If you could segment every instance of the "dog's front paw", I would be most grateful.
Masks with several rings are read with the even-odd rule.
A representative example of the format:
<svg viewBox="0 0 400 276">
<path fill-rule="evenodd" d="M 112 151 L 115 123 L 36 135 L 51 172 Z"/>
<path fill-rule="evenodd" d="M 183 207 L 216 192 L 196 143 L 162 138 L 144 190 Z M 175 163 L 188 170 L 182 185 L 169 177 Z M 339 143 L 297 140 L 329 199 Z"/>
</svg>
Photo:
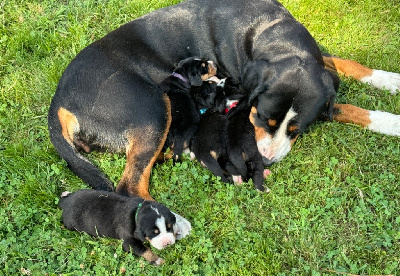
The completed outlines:
<svg viewBox="0 0 400 276">
<path fill-rule="evenodd" d="M 381 70 L 376 70 L 375 68 L 370 76 L 367 76 L 361 79 L 360 81 L 364 83 L 368 83 L 373 86 L 380 89 L 385 89 L 389 90 L 391 94 L 395 94 L 399 92 L 400 90 L 400 74 Z"/>
<path fill-rule="evenodd" d="M 182 239 L 188 235 L 189 235 L 191 230 L 192 230 L 190 222 L 181 216 L 177 214 L 172 212 L 175 216 L 176 218 L 176 222 L 173 229 L 176 240 L 178 240 Z"/>
</svg>

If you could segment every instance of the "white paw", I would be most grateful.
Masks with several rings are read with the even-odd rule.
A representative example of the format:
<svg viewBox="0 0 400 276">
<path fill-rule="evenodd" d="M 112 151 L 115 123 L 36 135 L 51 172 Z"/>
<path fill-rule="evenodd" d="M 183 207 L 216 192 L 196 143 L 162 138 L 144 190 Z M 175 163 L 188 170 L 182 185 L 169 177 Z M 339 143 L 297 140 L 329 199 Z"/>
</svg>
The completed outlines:
<svg viewBox="0 0 400 276">
<path fill-rule="evenodd" d="M 163 258 L 159 258 L 155 261 L 155 265 L 157 265 L 157 266 L 161 265 L 165 263 L 165 260 Z"/>
<path fill-rule="evenodd" d="M 64 191 L 61 195 L 60 197 L 65 197 L 69 195 L 70 194 L 72 193 L 68 191 Z"/>
<path fill-rule="evenodd" d="M 195 158 L 195 154 L 192 152 L 190 152 L 190 160 L 192 160 L 192 162 Z"/>
<path fill-rule="evenodd" d="M 181 216 L 173 212 L 171 212 L 175 215 L 176 219 L 176 222 L 174 226 L 174 233 L 176 240 L 178 240 L 182 239 L 188 235 L 189 235 L 191 230 L 192 230 L 190 222 Z"/>
<path fill-rule="evenodd" d="M 239 175 L 232 175 L 233 182 L 236 184 L 242 184 L 243 182 L 242 177 Z"/>
<path fill-rule="evenodd" d="M 364 83 L 368 83 L 373 86 L 380 89 L 385 89 L 389 90 L 391 94 L 395 94 L 400 91 L 400 74 L 381 70 L 378 70 L 374 69 L 372 75 L 362 78 L 360 81 Z"/>
<path fill-rule="evenodd" d="M 397 115 L 386 112 L 378 111 L 370 111 L 369 118 L 372 122 L 366 127 L 369 129 L 375 132 L 396 136 L 400 136 L 400 115 Z"/>
</svg>

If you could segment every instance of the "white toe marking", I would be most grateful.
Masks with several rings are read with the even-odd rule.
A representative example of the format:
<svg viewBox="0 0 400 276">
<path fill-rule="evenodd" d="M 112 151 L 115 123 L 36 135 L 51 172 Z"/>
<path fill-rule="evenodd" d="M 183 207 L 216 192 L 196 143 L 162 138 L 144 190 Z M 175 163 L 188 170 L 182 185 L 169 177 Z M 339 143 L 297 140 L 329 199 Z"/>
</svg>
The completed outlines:
<svg viewBox="0 0 400 276">
<path fill-rule="evenodd" d="M 369 117 L 371 121 L 367 128 L 373 131 L 389 135 L 400 136 L 400 115 L 397 115 L 386 112 L 378 111 L 370 111 L 370 113 Z"/>
<path fill-rule="evenodd" d="M 378 70 L 374 69 L 372 75 L 362 78 L 360 81 L 364 83 L 368 83 L 375 87 L 379 88 L 380 89 L 385 89 L 389 90 L 391 94 L 395 94 L 400 91 L 400 74 L 381 70 Z"/>
</svg>

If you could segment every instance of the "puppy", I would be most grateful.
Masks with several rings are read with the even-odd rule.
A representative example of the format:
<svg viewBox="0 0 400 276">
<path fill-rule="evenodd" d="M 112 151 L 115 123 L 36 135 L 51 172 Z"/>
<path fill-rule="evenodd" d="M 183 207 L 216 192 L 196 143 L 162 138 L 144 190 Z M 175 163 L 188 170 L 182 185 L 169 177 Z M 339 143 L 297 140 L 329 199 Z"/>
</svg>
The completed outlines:
<svg viewBox="0 0 400 276">
<path fill-rule="evenodd" d="M 205 90 L 197 89 L 192 96 L 196 99 L 196 103 L 204 104 L 206 102 L 207 106 L 212 103 L 211 98 L 214 102 L 213 105 L 203 111 L 199 109 L 202 114 L 196 133 L 191 141 L 191 155 L 197 159 L 202 165 L 206 167 L 215 175 L 220 177 L 222 181 L 227 182 L 232 180 L 232 175 L 238 175 L 238 172 L 229 160 L 226 144 L 227 140 L 228 117 L 224 114 L 226 102 L 232 100 L 236 97 L 244 97 L 239 93 L 238 84 L 233 82 L 231 78 L 220 80 L 217 86 L 206 83 L 201 86 Z"/>
<path fill-rule="evenodd" d="M 191 88 L 196 87 L 200 87 L 204 81 L 213 76 L 209 71 L 209 64 L 213 65 L 213 62 L 193 57 L 190 57 L 179 62 L 178 66 L 174 70 L 172 74 L 162 82 L 161 87 L 169 97 L 171 104 L 171 109 L 172 121 L 163 150 L 164 153 L 169 147 L 173 152 L 176 160 L 181 155 L 184 149 L 189 147 L 189 143 L 195 132 L 200 118 L 199 114 L 196 109 L 196 106 L 191 96 Z M 216 74 L 216 67 L 212 74 Z"/>
<path fill-rule="evenodd" d="M 64 225 L 70 230 L 83 231 L 93 236 L 108 237 L 124 240 L 122 246 L 124 250 L 143 257 L 153 265 L 161 265 L 165 261 L 155 254 L 143 244 L 147 240 L 153 247 L 160 250 L 175 243 L 174 227 L 176 222 L 176 217 L 168 208 L 161 204 L 152 201 L 148 201 L 135 197 L 125 197 L 115 193 L 111 192 L 86 189 L 72 193 L 68 192 L 63 193 L 59 201 L 59 205 L 63 211 L 62 216 Z"/>
<path fill-rule="evenodd" d="M 246 105 L 245 95 L 239 87 L 239 83 L 234 82 L 230 77 L 221 81 L 218 85 L 214 108 L 207 110 L 201 119 L 197 130 L 191 144 L 191 149 L 194 155 L 202 164 L 212 171 L 215 175 L 220 176 L 222 181 L 227 182 L 231 180 L 238 182 L 252 178 L 255 186 L 258 190 L 269 192 L 269 188 L 265 189 L 263 183 L 264 175 L 269 173 L 264 171 L 261 154 L 259 153 L 255 139 L 255 133 L 253 125 L 249 121 L 250 108 Z"/>
</svg>

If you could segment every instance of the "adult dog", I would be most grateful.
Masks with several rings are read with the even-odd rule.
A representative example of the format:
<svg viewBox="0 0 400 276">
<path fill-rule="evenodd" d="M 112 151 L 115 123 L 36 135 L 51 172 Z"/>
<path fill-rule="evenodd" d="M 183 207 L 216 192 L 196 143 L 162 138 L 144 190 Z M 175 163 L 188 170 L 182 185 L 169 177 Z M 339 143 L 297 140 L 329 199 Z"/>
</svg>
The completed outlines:
<svg viewBox="0 0 400 276">
<path fill-rule="evenodd" d="M 290 151 L 292 143 L 308 126 L 320 116 L 339 121 L 355 123 L 379 132 L 400 135 L 399 116 L 381 112 L 370 111 L 348 105 L 334 104 L 338 72 L 395 92 L 400 87 L 400 75 L 367 68 L 353 61 L 322 55 L 315 41 L 303 25 L 296 21 L 282 5 L 274 0 L 190 0 L 176 5 L 155 11 L 122 26 L 82 50 L 70 64 L 62 76 L 51 104 L 48 117 L 50 138 L 61 157 L 65 159 L 72 170 L 93 188 L 113 191 L 113 185 L 97 168 L 79 153 L 79 148 L 88 151 L 98 147 L 118 151 L 125 151 L 127 159 L 125 170 L 116 189 L 118 193 L 136 194 L 146 199 L 151 199 L 148 189 L 150 171 L 165 142 L 171 120 L 169 98 L 157 87 L 171 72 L 178 61 L 191 56 L 205 57 L 216 62 L 219 72 L 241 82 L 253 107 L 250 119 L 255 127 L 258 147 L 266 165 L 279 161 Z"/>
</svg>

